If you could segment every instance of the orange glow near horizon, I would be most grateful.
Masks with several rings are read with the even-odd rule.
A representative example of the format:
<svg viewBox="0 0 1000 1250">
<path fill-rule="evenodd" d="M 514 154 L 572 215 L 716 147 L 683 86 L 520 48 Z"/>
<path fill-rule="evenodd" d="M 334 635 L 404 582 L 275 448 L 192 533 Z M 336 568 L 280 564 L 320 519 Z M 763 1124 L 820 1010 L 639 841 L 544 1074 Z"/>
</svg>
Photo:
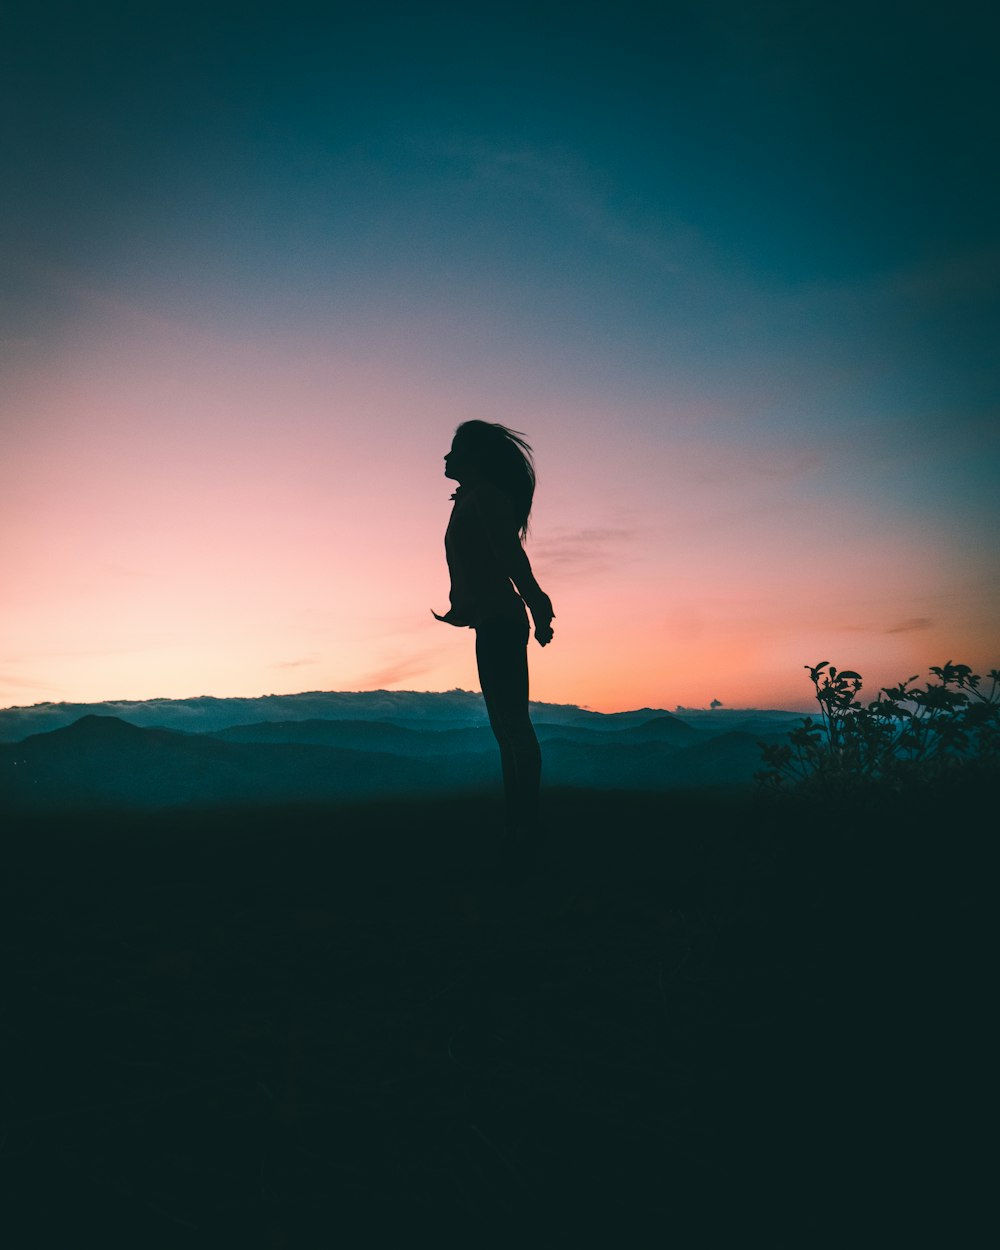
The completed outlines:
<svg viewBox="0 0 1000 1250">
<path fill-rule="evenodd" d="M 944 32 L 933 14 L 833 25 L 725 2 L 648 7 L 609 36 L 600 16 L 441 7 L 244 6 L 236 22 L 228 7 L 136 5 L 53 18 L 47 5 L 19 5 L 3 26 L 17 69 L 5 76 L 0 242 L 0 705 L 335 690 L 478 688 L 473 635 L 434 621 L 449 595 L 443 544 L 452 490 L 441 463 L 457 424 L 474 417 L 522 430 L 536 451 L 539 484 L 527 553 L 556 610 L 554 644 L 530 649 L 531 696 L 610 712 L 643 706 L 812 707 L 805 666 L 823 659 L 864 674 L 867 693 L 951 659 L 984 673 L 1000 662 L 1000 567 L 995 550 L 1000 452 L 995 350 L 1000 263 L 987 111 L 979 107 L 990 45 L 966 22 Z"/>
<path fill-rule="evenodd" d="M 845 499 L 824 485 L 825 448 L 814 443 L 756 448 L 708 431 L 725 415 L 671 408 L 608 411 L 582 394 L 524 396 L 483 410 L 484 384 L 473 374 L 447 380 L 410 360 L 387 366 L 383 355 L 339 357 L 323 345 L 229 342 L 113 306 L 83 338 L 43 361 L 23 359 L 7 402 L 8 453 L 2 471 L 4 533 L 1 704 L 263 694 L 319 689 L 478 689 L 471 632 L 451 629 L 430 617 L 448 604 L 443 535 L 450 506 L 441 460 L 457 422 L 475 414 L 524 430 L 535 447 L 540 481 L 528 552 L 556 610 L 554 645 L 530 650 L 532 698 L 601 710 L 708 705 L 809 708 L 812 693 L 802 666 L 824 659 L 863 672 L 867 693 L 950 658 L 982 671 L 1000 662 L 990 629 L 993 590 L 980 561 L 932 523 L 902 525 L 874 500 Z"/>
</svg>

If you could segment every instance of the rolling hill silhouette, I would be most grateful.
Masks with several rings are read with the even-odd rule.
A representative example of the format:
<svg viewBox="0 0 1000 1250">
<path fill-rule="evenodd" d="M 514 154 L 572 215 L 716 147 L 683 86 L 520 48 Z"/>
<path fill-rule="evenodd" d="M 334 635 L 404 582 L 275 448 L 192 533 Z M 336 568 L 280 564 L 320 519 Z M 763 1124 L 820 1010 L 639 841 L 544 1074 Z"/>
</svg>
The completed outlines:
<svg viewBox="0 0 1000 1250">
<path fill-rule="evenodd" d="M 487 725 L 440 728 L 382 721 L 306 719 L 236 725 L 210 733 L 139 727 L 120 718 L 90 713 L 59 729 L 0 745 L 0 801 L 20 807 L 78 806 L 167 807 L 205 804 L 323 802 L 453 793 L 496 785 L 498 769 L 492 733 Z M 758 739 L 745 731 L 711 734 L 668 714 L 638 719 L 634 713 L 603 720 L 604 725 L 539 722 L 536 730 L 545 747 L 545 778 L 548 785 L 651 790 L 679 787 L 749 784 L 759 763 Z"/>
<path fill-rule="evenodd" d="M 231 743 L 206 735 L 159 729 L 140 729 L 117 718 L 88 715 L 66 728 L 27 737 L 22 743 L 0 745 L 0 798 L 15 804 L 70 806 L 95 804 L 149 807 L 218 803 L 320 801 L 398 793 L 426 793 L 463 785 L 464 781 L 443 757 L 440 773 L 425 762 L 392 755 L 299 743 Z"/>
<path fill-rule="evenodd" d="M 383 721 L 333 721 L 313 719 L 302 721 L 282 721 L 234 726 L 216 732 L 213 736 L 230 742 L 287 743 L 308 743 L 420 756 L 494 749 L 494 738 L 488 725 L 439 728 Z M 662 716 L 636 724 L 628 723 L 602 728 L 583 725 L 537 721 L 534 727 L 540 742 L 556 739 L 594 744 L 611 744 L 657 742 L 678 746 L 702 740 L 705 735 L 671 716 Z"/>
<path fill-rule="evenodd" d="M 173 729 L 199 733 L 216 732 L 239 725 L 316 720 L 390 723 L 405 728 L 443 730 L 487 725 L 488 719 L 481 694 L 468 691 L 428 692 L 384 691 L 362 692 L 316 691 L 285 695 L 220 698 L 206 695 L 182 699 L 114 700 L 95 703 L 45 703 L 0 709 L 0 743 L 20 741 L 30 734 L 64 728 L 88 714 L 117 717 L 139 727 Z M 601 713 L 574 705 L 531 702 L 531 718 L 536 724 L 569 725 L 606 730 L 622 730 L 656 720 L 714 733 L 738 727 L 754 733 L 759 722 L 765 728 L 798 719 L 795 713 L 722 709 L 679 717 L 664 710 L 646 707 L 617 713 Z"/>
</svg>

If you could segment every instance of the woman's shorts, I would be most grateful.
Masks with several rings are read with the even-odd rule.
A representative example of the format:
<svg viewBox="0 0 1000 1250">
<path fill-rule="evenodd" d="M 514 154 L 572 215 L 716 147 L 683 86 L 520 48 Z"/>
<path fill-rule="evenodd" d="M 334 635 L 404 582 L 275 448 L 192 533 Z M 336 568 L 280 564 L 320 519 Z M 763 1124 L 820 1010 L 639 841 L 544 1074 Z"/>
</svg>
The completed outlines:
<svg viewBox="0 0 1000 1250">
<path fill-rule="evenodd" d="M 478 640 L 496 643 L 506 642 L 511 643 L 516 642 L 526 647 L 530 634 L 530 624 L 527 612 L 522 602 L 513 612 L 488 618 L 475 627 Z"/>
</svg>

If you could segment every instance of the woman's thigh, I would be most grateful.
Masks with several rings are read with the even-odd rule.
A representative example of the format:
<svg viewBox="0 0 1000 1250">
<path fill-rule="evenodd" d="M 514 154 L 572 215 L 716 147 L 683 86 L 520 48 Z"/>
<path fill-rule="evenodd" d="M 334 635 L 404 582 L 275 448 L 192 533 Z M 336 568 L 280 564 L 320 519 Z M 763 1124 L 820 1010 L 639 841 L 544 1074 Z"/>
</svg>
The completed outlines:
<svg viewBox="0 0 1000 1250">
<path fill-rule="evenodd" d="M 527 621 L 503 620 L 480 626 L 476 632 L 476 654 L 481 686 L 491 722 L 495 726 L 515 726 L 528 715 L 528 683 L 527 646 L 529 631 Z"/>
</svg>

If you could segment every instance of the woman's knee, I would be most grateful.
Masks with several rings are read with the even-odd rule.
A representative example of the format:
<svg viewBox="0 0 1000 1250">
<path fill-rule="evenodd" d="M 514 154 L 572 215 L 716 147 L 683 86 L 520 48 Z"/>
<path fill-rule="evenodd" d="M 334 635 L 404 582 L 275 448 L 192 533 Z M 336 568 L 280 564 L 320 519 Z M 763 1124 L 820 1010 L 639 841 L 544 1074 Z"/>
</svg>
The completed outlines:
<svg viewBox="0 0 1000 1250">
<path fill-rule="evenodd" d="M 533 748 L 537 746 L 537 738 L 529 720 L 513 719 L 491 722 L 494 734 L 500 744 L 508 746 L 513 749 Z"/>
</svg>

